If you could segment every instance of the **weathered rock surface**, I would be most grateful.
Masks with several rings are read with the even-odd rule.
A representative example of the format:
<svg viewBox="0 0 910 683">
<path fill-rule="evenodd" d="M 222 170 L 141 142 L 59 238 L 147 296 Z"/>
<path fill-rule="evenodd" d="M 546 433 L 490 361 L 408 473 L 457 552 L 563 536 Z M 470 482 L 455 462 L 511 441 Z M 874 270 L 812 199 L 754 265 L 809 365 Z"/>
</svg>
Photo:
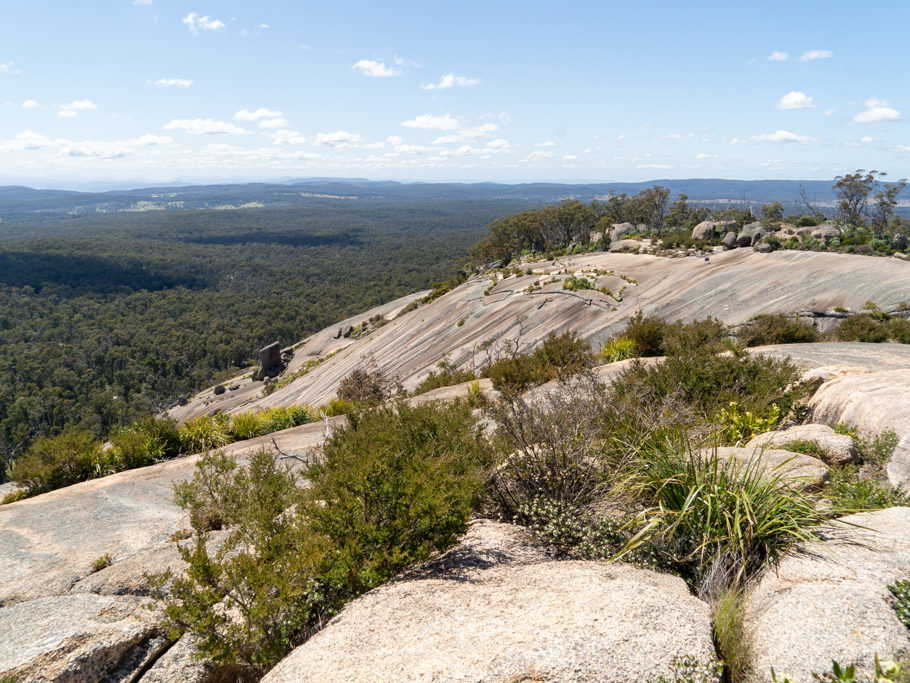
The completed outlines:
<svg viewBox="0 0 910 683">
<path fill-rule="evenodd" d="M 737 236 L 736 232 L 731 231 L 727 232 L 722 241 L 722 245 L 727 249 L 732 249 L 736 248 Z"/>
<path fill-rule="evenodd" d="M 827 466 L 820 460 L 811 456 L 778 449 L 769 449 L 753 448 L 748 447 L 720 447 L 716 449 L 717 457 L 723 461 L 734 459 L 740 466 L 744 467 L 758 459 L 760 467 L 766 472 L 774 475 L 793 480 L 803 489 L 817 489 L 828 479 L 829 473 Z"/>
<path fill-rule="evenodd" d="M 815 421 L 833 424 L 844 422 L 867 434 L 876 434 L 891 430 L 897 434 L 899 440 L 887 468 L 889 481 L 895 486 L 910 490 L 910 366 L 902 369 L 851 375 L 837 378 L 823 384 L 810 400 L 809 407 Z"/>
<path fill-rule="evenodd" d="M 765 236 L 767 232 L 759 222 L 754 222 L 745 226 L 739 234 L 737 238 L 737 245 L 741 247 L 755 246 L 761 238 Z"/>
<path fill-rule="evenodd" d="M 844 464 L 855 461 L 860 457 L 852 438 L 848 435 L 836 433 L 830 426 L 819 424 L 807 424 L 795 426 L 785 430 L 769 432 L 758 435 L 746 444 L 746 448 L 758 449 L 784 447 L 788 444 L 798 441 L 810 442 L 818 446 L 827 455 L 823 459 L 830 464 Z"/>
<path fill-rule="evenodd" d="M 910 345 L 885 343 L 841 342 L 808 343 L 761 346 L 748 349 L 748 353 L 791 358 L 797 365 L 807 371 L 832 366 L 851 366 L 853 372 L 859 369 L 869 372 L 899 370 L 910 368 Z M 779 252 L 775 252 L 772 256 L 776 256 Z"/>
<path fill-rule="evenodd" d="M 0 676 L 20 677 L 28 681 L 98 681 L 110 675 L 110 680 L 130 680 L 129 672 L 138 672 L 167 646 L 167 642 L 156 633 L 156 616 L 146 606 L 150 600 L 128 596 L 111 597 L 88 594 L 74 594 L 64 596 L 46 597 L 0 609 Z"/>
<path fill-rule="evenodd" d="M 834 237 L 839 237 L 841 233 L 840 229 L 836 226 L 831 224 L 823 224 L 813 229 L 810 233 L 810 235 L 827 243 L 831 241 Z"/>
<path fill-rule="evenodd" d="M 193 638 L 189 635 L 184 635 L 165 652 L 161 655 L 142 677 L 138 683 L 208 683 L 214 679 L 215 669 L 209 661 L 197 659 L 195 655 L 197 651 Z"/>
<path fill-rule="evenodd" d="M 291 375 L 313 360 L 325 361 L 265 397 L 261 395 L 262 385 L 238 377 L 239 390 L 216 397 L 209 391 L 199 393 L 188 405 L 170 410 L 170 415 L 180 420 L 217 410 L 231 413 L 294 403 L 318 406 L 332 399 L 341 379 L 359 365 L 369 352 L 385 373 L 399 377 L 406 388 L 411 389 L 445 357 L 461 368 L 484 360 L 477 346 L 486 340 L 518 339 L 522 350 L 539 342 L 550 333 L 573 329 L 595 347 L 622 328 L 637 310 L 671 320 L 702 318 L 710 314 L 728 325 L 740 323 L 759 313 L 788 313 L 801 310 L 826 311 L 839 307 L 859 311 L 868 299 L 888 310 L 906 298 L 906 284 L 910 276 L 910 263 L 889 259 L 837 254 L 781 250 L 766 255 L 738 249 L 714 254 L 708 263 L 702 257 L 669 259 L 651 255 L 597 252 L 524 265 L 532 274 L 511 275 L 491 287 L 491 277 L 477 275 L 434 302 L 396 318 L 395 314 L 416 297 L 402 299 L 350 319 L 356 325 L 379 313 L 391 322 L 361 339 L 334 339 L 339 324 L 314 335 L 297 345 L 296 353 L 284 374 Z M 612 288 L 614 294 L 625 285 L 620 302 L 600 292 L 577 293 L 561 290 L 565 271 L 574 272 L 601 268 L 629 279 Z M 819 346 L 848 350 L 853 344 L 828 344 Z M 542 287 L 529 295 L 525 290 L 532 285 Z M 781 347 L 785 354 L 795 349 Z"/>
<path fill-rule="evenodd" d="M 746 626 L 752 640 L 754 669 L 759 681 L 771 681 L 770 670 L 773 666 L 779 678 L 787 675 L 797 682 L 812 681 L 811 673 L 830 670 L 832 658 L 844 665 L 856 661 L 859 677 L 872 675 L 875 654 L 883 660 L 906 659 L 910 654 L 910 632 L 897 618 L 891 604 L 892 599 L 887 587 L 896 581 L 910 578 L 910 508 L 891 508 L 882 511 L 853 515 L 842 520 L 857 527 L 840 525 L 827 531 L 825 543 L 784 558 L 777 567 L 766 573 L 748 600 Z"/>
<path fill-rule="evenodd" d="M 602 562 L 556 561 L 527 545 L 526 532 L 510 525 L 484 521 L 474 523 L 464 541 L 438 559 L 370 592 L 347 606 L 319 633 L 284 660 L 263 679 L 264 683 L 337 680 L 349 682 L 466 681 L 479 682 L 532 680 L 641 682 L 668 672 L 668 664 L 675 655 L 692 654 L 705 661 L 714 653 L 708 606 L 691 595 L 681 579 L 623 565 Z"/>
<path fill-rule="evenodd" d="M 630 239 L 619 239 L 621 240 L 611 241 L 609 249 L 610 254 L 611 253 L 636 252 L 644 250 L 651 245 L 649 242 L 645 241 Z"/>
</svg>

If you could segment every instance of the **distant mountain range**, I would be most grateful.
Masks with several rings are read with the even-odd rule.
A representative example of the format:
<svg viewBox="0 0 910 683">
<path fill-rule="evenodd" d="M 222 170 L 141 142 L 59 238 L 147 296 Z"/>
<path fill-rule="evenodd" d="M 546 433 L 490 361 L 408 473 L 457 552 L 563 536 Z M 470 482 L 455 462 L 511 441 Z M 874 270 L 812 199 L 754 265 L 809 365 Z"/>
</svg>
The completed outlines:
<svg viewBox="0 0 910 683">
<path fill-rule="evenodd" d="M 86 192 L 55 190 L 38 190 L 22 186 L 0 186 L 0 219 L 7 222 L 42 223 L 73 217 L 129 211 L 235 209 L 289 206 L 309 203 L 365 200 L 371 202 L 453 200 L 475 201 L 508 200 L 536 205 L 571 198 L 587 201 L 606 197 L 610 192 L 633 194 L 656 184 L 670 188 L 673 198 L 685 193 L 691 201 L 702 203 L 758 205 L 774 201 L 782 201 L 787 211 L 800 211 L 800 192 L 803 187 L 807 196 L 821 207 L 831 207 L 835 198 L 831 181 L 764 180 L 750 181 L 714 179 L 660 180 L 632 183 L 565 184 L 551 183 L 509 184 L 483 183 L 405 183 L 401 182 L 315 178 L 293 180 L 282 183 L 260 183 L 157 187 L 100 192 Z"/>
</svg>

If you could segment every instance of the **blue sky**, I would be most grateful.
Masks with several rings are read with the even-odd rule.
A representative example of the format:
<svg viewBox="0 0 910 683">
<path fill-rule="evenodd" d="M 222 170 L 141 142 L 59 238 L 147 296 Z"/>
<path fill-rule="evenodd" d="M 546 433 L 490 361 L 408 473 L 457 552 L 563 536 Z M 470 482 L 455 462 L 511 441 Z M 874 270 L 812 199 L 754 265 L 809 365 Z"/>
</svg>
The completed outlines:
<svg viewBox="0 0 910 683">
<path fill-rule="evenodd" d="M 94 0 L 89 3 L 0 0 L 0 182 L 52 186 L 77 181 L 188 181 L 259 180 L 315 176 L 438 181 L 614 181 L 701 177 L 826 179 L 857 168 L 886 170 L 891 179 L 907 176 L 910 165 L 910 105 L 906 71 L 910 63 L 910 3 L 904 2 L 551 2 L 254 2 L 158 0 Z"/>
</svg>

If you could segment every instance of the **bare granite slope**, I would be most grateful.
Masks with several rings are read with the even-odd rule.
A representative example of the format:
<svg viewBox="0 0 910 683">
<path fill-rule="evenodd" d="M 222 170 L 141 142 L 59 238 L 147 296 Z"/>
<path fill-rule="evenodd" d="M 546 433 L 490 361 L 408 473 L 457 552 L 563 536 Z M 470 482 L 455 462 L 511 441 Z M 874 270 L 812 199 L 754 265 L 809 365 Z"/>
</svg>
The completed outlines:
<svg viewBox="0 0 910 683">
<path fill-rule="evenodd" d="M 838 307 L 859 311 L 868 299 L 887 309 L 910 297 L 910 263 L 898 260 L 825 253 L 785 251 L 762 255 L 745 249 L 713 254 L 709 261 L 694 257 L 669 259 L 655 256 L 598 252 L 527 265 L 532 275 L 512 275 L 493 284 L 492 276 L 475 276 L 436 301 L 405 314 L 361 339 L 335 338 L 342 323 L 315 334 L 296 346 L 296 356 L 282 378 L 297 378 L 263 397 L 263 384 L 240 376 L 235 381 L 239 388 L 216 397 L 210 389 L 198 395 L 185 406 L 173 409 L 170 414 L 179 420 L 220 410 L 235 412 L 291 403 L 321 405 L 334 397 L 339 381 L 370 354 L 386 373 L 400 377 L 406 388 L 412 388 L 444 358 L 460 366 L 478 365 L 486 358 L 480 346 L 485 342 L 517 338 L 521 347 L 534 345 L 550 333 L 573 329 L 596 345 L 618 331 L 637 310 L 671 319 L 695 319 L 711 315 L 728 324 L 739 324 L 760 313 L 807 311 L 823 313 Z M 588 272 L 598 287 L 608 288 L 613 295 L 591 290 L 566 291 L 561 288 L 567 274 Z M 402 299 L 382 310 L 376 309 L 351 320 L 359 321 L 401 309 Z M 307 362 L 314 365 L 307 373 L 299 374 Z"/>
</svg>

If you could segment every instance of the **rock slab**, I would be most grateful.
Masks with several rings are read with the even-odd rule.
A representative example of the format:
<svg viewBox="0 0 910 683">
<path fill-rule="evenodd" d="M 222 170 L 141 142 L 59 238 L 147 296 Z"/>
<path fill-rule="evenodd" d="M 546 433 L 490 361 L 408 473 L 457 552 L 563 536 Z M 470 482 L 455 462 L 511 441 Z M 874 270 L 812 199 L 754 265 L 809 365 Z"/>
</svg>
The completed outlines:
<svg viewBox="0 0 910 683">
<path fill-rule="evenodd" d="M 714 654 L 708 606 L 690 594 L 682 579 L 624 565 L 603 562 L 557 561 L 526 545 L 525 531 L 511 525 L 482 521 L 474 523 L 463 542 L 434 561 L 370 592 L 348 605 L 319 633 L 295 651 L 264 678 L 263 683 L 315 681 L 378 682 L 434 681 L 600 681 L 638 683 L 668 673 L 670 660 L 677 655 L 692 654 L 704 661 Z"/>
<path fill-rule="evenodd" d="M 906 659 L 910 654 L 910 631 L 896 618 L 888 585 L 910 578 L 910 508 L 902 507 L 845 517 L 843 523 L 825 531 L 825 543 L 785 557 L 776 568 L 766 572 L 746 603 L 746 629 L 752 640 L 753 668 L 758 681 L 771 682 L 770 669 L 774 668 L 779 680 L 788 675 L 794 681 L 812 681 L 812 673 L 829 671 L 832 659 L 843 665 L 856 662 L 859 681 L 872 674 L 876 654 L 884 661 Z"/>
<path fill-rule="evenodd" d="M 867 434 L 877 434 L 887 431 L 894 431 L 898 437 L 898 442 L 887 468 L 888 478 L 892 485 L 910 492 L 910 368 L 843 376 L 823 384 L 808 403 L 814 421 L 830 424 L 846 423 Z"/>
</svg>

